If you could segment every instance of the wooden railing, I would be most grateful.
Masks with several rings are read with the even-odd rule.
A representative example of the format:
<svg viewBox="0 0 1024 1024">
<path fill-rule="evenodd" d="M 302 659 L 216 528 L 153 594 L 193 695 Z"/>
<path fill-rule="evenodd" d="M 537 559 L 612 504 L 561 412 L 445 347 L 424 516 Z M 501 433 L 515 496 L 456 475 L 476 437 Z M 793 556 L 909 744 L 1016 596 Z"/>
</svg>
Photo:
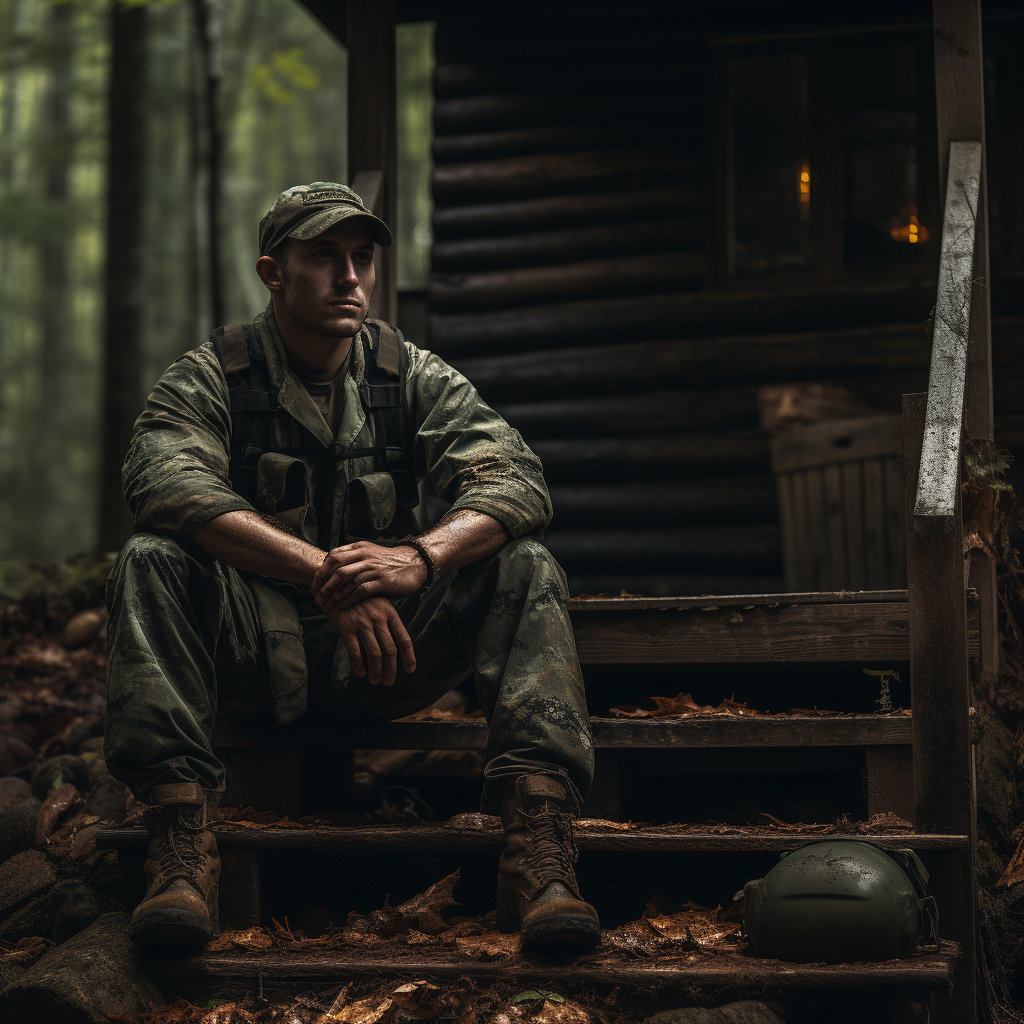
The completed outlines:
<svg viewBox="0 0 1024 1024">
<path fill-rule="evenodd" d="M 913 512 L 915 530 L 924 535 L 948 534 L 953 530 L 954 510 L 959 482 L 958 470 L 967 372 L 976 222 L 979 208 L 982 150 L 981 142 L 953 142 L 950 146 L 949 171 L 941 243 L 941 249 L 928 394 L 919 481 Z"/>
<path fill-rule="evenodd" d="M 949 831 L 969 837 L 966 853 L 931 864 L 933 892 L 941 908 L 943 934 L 961 944 L 950 998 L 936 1005 L 936 1020 L 942 1024 L 961 1024 L 975 1020 L 976 919 L 974 774 L 970 722 L 972 700 L 968 658 L 965 567 L 961 516 L 960 465 L 970 330 L 974 260 L 981 180 L 982 144 L 973 142 L 951 142 L 928 394 L 904 396 L 904 452 L 907 510 L 907 558 L 915 825 L 921 831 Z"/>
</svg>

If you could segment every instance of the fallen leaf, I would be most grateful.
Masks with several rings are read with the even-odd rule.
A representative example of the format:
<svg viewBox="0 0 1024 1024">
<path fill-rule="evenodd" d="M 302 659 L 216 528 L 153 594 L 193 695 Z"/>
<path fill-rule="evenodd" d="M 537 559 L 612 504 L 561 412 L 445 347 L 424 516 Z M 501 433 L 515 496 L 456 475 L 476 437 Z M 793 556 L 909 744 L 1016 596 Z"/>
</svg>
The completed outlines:
<svg viewBox="0 0 1024 1024">
<path fill-rule="evenodd" d="M 265 950 L 273 947 L 273 939 L 264 929 L 258 926 L 242 930 L 226 929 L 218 936 L 203 946 L 205 951 L 210 952 L 224 951 L 233 949 L 256 950 Z"/>
<path fill-rule="evenodd" d="M 477 936 L 455 937 L 455 944 L 458 951 L 464 955 L 471 956 L 475 958 L 513 956 L 521 950 L 522 938 L 521 933 L 517 932 L 508 934 L 494 931 Z"/>
<path fill-rule="evenodd" d="M 79 808 L 84 803 L 77 788 L 70 783 L 63 783 L 60 787 L 52 790 L 40 809 L 37 820 L 37 826 L 35 839 L 36 845 L 43 845 L 54 830 L 58 821 L 75 809 Z"/>
<path fill-rule="evenodd" d="M 528 990 L 518 993 L 512 1000 L 514 1006 L 526 1001 L 535 1001 L 543 998 L 556 1003 L 562 1003 L 566 1000 L 559 994 L 551 991 L 537 989 L 539 990 Z"/>
<path fill-rule="evenodd" d="M 328 1011 L 316 1019 L 316 1024 L 372 1024 L 381 1019 L 391 1006 L 394 1001 L 389 997 L 371 997 L 366 999 L 358 1001 L 334 1011 Z"/>
</svg>

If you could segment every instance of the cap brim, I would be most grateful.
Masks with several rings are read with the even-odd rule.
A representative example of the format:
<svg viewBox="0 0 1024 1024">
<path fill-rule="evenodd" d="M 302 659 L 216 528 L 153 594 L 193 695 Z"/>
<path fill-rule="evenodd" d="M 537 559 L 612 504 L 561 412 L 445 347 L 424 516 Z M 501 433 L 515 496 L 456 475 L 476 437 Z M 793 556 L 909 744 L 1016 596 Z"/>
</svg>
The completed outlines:
<svg viewBox="0 0 1024 1024">
<path fill-rule="evenodd" d="M 319 211 L 302 221 L 288 233 L 287 237 L 305 240 L 313 238 L 343 220 L 354 218 L 360 218 L 366 222 L 373 241 L 382 246 L 387 247 L 392 245 L 393 239 L 390 230 L 382 220 L 374 215 L 362 211 L 341 206 Z"/>
</svg>

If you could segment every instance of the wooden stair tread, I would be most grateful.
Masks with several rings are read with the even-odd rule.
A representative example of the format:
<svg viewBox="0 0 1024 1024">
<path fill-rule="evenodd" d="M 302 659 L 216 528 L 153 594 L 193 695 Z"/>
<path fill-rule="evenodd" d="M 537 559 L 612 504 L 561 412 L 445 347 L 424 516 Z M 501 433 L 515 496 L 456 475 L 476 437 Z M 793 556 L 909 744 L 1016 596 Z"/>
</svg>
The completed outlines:
<svg viewBox="0 0 1024 1024">
<path fill-rule="evenodd" d="M 918 954 L 905 960 L 837 965 L 787 963 L 727 953 L 662 954 L 641 962 L 616 952 L 601 952 L 556 963 L 539 962 L 520 954 L 486 962 L 443 951 L 404 953 L 390 944 L 367 951 L 289 952 L 285 951 L 200 953 L 189 956 L 146 956 L 146 972 L 162 978 L 256 978 L 273 981 L 336 979 L 360 975 L 509 980 L 560 981 L 571 971 L 574 980 L 590 983 L 612 982 L 619 984 L 669 983 L 713 987 L 761 987 L 914 986 L 940 988 L 949 986 L 951 969 L 959 951 L 953 943 L 946 943 L 941 951 Z"/>
<path fill-rule="evenodd" d="M 574 834 L 580 851 L 653 852 L 711 851 L 726 852 L 766 852 L 791 850 L 818 839 L 866 841 L 886 849 L 905 849 L 960 852 L 967 850 L 968 838 L 962 835 L 919 834 L 903 832 L 851 833 L 789 832 L 767 827 L 728 832 L 726 826 L 635 826 L 627 829 L 595 824 L 578 824 Z M 212 827 L 219 844 L 242 849 L 420 851 L 470 852 L 500 850 L 505 842 L 499 824 L 489 822 L 478 828 L 444 823 L 377 824 L 287 826 L 247 826 L 222 823 Z M 144 827 L 122 828 L 105 828 L 98 834 L 97 845 L 102 848 L 144 847 L 149 841 Z"/>
<path fill-rule="evenodd" d="M 818 746 L 911 745 L 912 716 L 867 714 L 784 717 L 740 717 L 635 719 L 591 718 L 595 746 L 603 748 L 795 747 Z M 485 749 L 488 725 L 481 719 L 319 723 L 306 720 L 287 727 L 263 719 L 217 721 L 211 742 L 216 747 L 407 749 Z"/>
<path fill-rule="evenodd" d="M 582 664 L 806 662 L 909 660 L 909 609 L 906 591 L 888 591 L 712 596 L 692 598 L 575 598 L 568 603 L 580 660 Z M 978 653 L 978 602 L 973 590 L 968 595 L 968 656 Z"/>
</svg>

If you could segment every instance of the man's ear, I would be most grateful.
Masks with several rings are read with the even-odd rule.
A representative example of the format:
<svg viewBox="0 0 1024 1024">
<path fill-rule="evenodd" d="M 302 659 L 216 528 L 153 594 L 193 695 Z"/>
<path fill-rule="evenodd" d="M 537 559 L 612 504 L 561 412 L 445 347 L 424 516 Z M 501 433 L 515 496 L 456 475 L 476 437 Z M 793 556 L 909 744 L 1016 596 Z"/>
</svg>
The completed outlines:
<svg viewBox="0 0 1024 1024">
<path fill-rule="evenodd" d="M 256 271 L 261 280 L 270 291 L 281 291 L 283 287 L 281 276 L 281 267 L 277 260 L 270 256 L 261 256 L 256 263 Z"/>
</svg>

